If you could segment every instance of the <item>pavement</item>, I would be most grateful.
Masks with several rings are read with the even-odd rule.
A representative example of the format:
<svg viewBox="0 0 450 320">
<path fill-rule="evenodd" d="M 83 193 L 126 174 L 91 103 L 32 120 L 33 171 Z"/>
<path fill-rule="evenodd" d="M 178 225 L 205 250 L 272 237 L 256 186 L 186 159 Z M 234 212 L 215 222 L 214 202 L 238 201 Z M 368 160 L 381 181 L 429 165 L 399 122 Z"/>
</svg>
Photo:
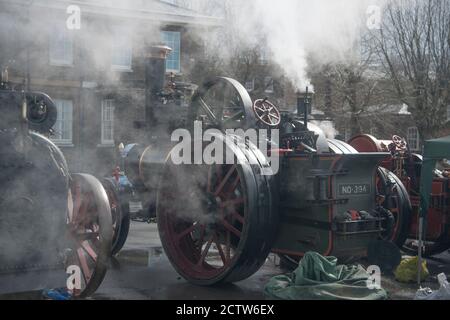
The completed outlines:
<svg viewBox="0 0 450 320">
<path fill-rule="evenodd" d="M 264 286 L 271 277 L 288 272 L 280 268 L 278 257 L 271 254 L 262 268 L 251 277 L 238 283 L 209 287 L 204 287 L 192 285 L 178 275 L 163 252 L 156 225 L 139 222 L 132 222 L 128 239 L 122 251 L 112 259 L 110 268 L 102 284 L 95 294 L 88 299 L 97 300 L 165 300 L 169 299 L 186 300 L 260 300 L 266 299 L 263 293 Z M 390 300 L 412 300 L 418 288 L 416 284 L 405 284 L 397 282 L 392 275 L 382 275 L 382 287 L 388 291 Z M 438 288 L 436 275 L 443 272 L 450 276 L 450 253 L 445 253 L 432 259 L 427 260 L 431 276 L 423 285 L 425 287 Z M 0 297 L 0 299 L 41 299 L 41 291 L 19 293 Z M 364 261 L 359 261 L 363 265 L 368 266 Z"/>
<path fill-rule="evenodd" d="M 227 300 L 245 300 L 266 299 L 263 293 L 264 286 L 270 278 L 286 272 L 280 268 L 278 256 L 270 255 L 265 264 L 258 272 L 248 279 L 237 283 L 211 287 L 193 286 L 178 275 L 163 252 L 159 238 L 156 224 L 133 222 L 130 229 L 130 233 L 124 248 L 112 262 L 112 265 L 104 281 L 92 299 L 153 299 L 212 300 L 220 299 Z M 388 291 L 390 299 L 397 300 L 406 300 L 413 299 L 418 288 L 416 284 L 405 284 L 397 282 L 392 275 L 382 275 L 382 287 Z M 445 253 L 432 259 L 428 259 L 428 267 L 432 276 L 422 286 L 438 289 L 436 276 L 442 272 L 450 275 L 450 254 Z M 365 266 L 364 261 L 359 262 Z"/>
</svg>

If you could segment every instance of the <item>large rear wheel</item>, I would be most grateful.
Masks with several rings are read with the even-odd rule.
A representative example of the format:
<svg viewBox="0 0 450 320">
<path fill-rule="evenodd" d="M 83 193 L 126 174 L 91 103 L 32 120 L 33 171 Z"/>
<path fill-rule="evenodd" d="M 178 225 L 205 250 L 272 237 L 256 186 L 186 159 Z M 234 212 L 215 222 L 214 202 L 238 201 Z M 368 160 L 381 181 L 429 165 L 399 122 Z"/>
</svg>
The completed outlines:
<svg viewBox="0 0 450 320">
<path fill-rule="evenodd" d="M 236 159 L 241 159 L 237 164 L 191 165 L 176 165 L 168 158 L 158 193 L 157 210 L 158 225 L 162 244 L 169 259 L 177 272 L 190 282 L 199 285 L 211 285 L 223 282 L 235 282 L 245 279 L 255 273 L 265 261 L 271 249 L 277 226 L 273 195 L 271 191 L 273 177 L 260 175 L 264 158 L 256 149 L 250 150 L 241 143 L 230 143 L 221 135 L 228 152 L 233 152 Z"/>
<path fill-rule="evenodd" d="M 72 177 L 71 189 L 69 195 L 68 232 L 69 248 L 66 257 L 66 268 L 68 271 L 70 266 L 75 267 L 80 271 L 79 287 L 75 286 L 72 292 L 73 296 L 77 298 L 83 298 L 93 294 L 100 285 L 106 273 L 111 253 L 112 233 L 112 223 L 110 206 L 107 195 L 101 183 L 95 177 L 84 174 L 73 174 Z M 74 279 L 74 283 L 77 284 L 77 279 Z"/>
</svg>

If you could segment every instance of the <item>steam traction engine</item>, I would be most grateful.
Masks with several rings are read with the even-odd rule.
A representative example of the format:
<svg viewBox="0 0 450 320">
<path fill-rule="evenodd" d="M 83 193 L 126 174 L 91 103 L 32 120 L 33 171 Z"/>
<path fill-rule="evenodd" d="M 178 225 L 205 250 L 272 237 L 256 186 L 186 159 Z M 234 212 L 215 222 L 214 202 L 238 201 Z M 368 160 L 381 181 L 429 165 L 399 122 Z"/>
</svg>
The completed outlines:
<svg viewBox="0 0 450 320">
<path fill-rule="evenodd" d="M 420 202 L 420 181 L 422 165 L 423 160 L 421 155 L 413 153 L 410 151 L 405 139 L 395 135 L 391 140 L 379 140 L 372 136 L 368 135 L 358 135 L 348 142 L 358 150 L 364 152 L 389 152 L 389 156 L 383 159 L 381 166 L 394 172 L 407 188 L 412 205 L 413 213 L 405 222 L 408 226 L 404 231 L 403 243 L 398 244 L 407 252 L 412 254 L 416 254 L 418 249 L 418 244 L 417 240 L 419 231 L 418 225 L 418 221 Z M 426 230 L 423 255 L 428 256 L 438 254 L 450 248 L 449 221 L 450 209 L 450 168 L 447 164 L 447 168 L 436 168 L 432 185 L 431 204 L 428 210 Z"/>
<path fill-rule="evenodd" d="M 237 98 L 230 101 L 213 94 L 211 99 L 207 98 L 209 92 L 201 92 L 194 98 L 192 111 L 197 120 L 201 120 L 204 127 L 216 127 L 222 129 L 254 121 L 254 128 L 279 128 L 281 138 L 279 142 L 268 139 L 272 154 L 277 152 L 280 156 L 281 170 L 273 175 L 262 175 L 269 170 L 268 158 L 255 146 L 238 136 L 233 137 L 232 142 L 221 134 L 214 137 L 223 142 L 225 150 L 232 153 L 236 160 L 236 164 L 196 165 L 175 165 L 169 156 L 163 173 L 158 192 L 157 218 L 162 242 L 166 252 L 177 271 L 187 279 L 195 283 L 204 285 L 242 280 L 256 272 L 271 251 L 296 260 L 309 251 L 346 258 L 366 256 L 379 240 L 394 240 L 398 235 L 403 215 L 409 215 L 409 200 L 403 186 L 393 173 L 383 169 L 383 173 L 394 184 L 399 202 L 388 201 L 387 189 L 393 186 L 382 180 L 380 189 L 375 178 L 379 163 L 387 154 L 359 153 L 348 144 L 327 138 L 319 128 L 298 117 L 302 108 L 302 100 L 308 104 L 309 97 L 300 100 L 298 114 L 282 114 L 266 99 L 252 102 L 244 88 L 233 80 L 221 79 L 235 87 Z M 383 250 L 389 250 L 393 247 L 384 243 Z"/>
<path fill-rule="evenodd" d="M 49 135 L 57 118 L 56 107 L 51 99 L 44 93 L 16 91 L 3 78 L 0 92 L 0 190 L 0 293 L 22 292 L 54 287 L 65 287 L 67 283 L 73 297 L 83 297 L 93 293 L 100 284 L 105 274 L 111 247 L 111 214 L 106 193 L 98 180 L 91 176 L 83 174 L 70 174 L 66 161 L 59 148 L 44 135 Z M 74 277 L 67 282 L 69 275 Z"/>
<path fill-rule="evenodd" d="M 221 282 L 235 282 L 249 277 L 259 269 L 271 251 L 297 261 L 307 250 L 345 258 L 366 256 L 370 248 L 392 249 L 391 240 L 395 241 L 403 229 L 403 217 L 410 214 L 409 198 L 400 180 L 390 171 L 378 168 L 378 163 L 389 154 L 360 153 L 346 143 L 326 138 L 321 129 L 308 122 L 307 115 L 300 117 L 301 109 L 307 110 L 311 97 L 307 95 L 299 101 L 299 112 L 282 114 L 269 100 L 263 99 L 253 102 L 245 88 L 237 81 L 227 78 L 216 78 L 208 82 L 194 94 L 185 126 L 194 138 L 194 122 L 199 121 L 203 130 L 218 129 L 208 139 L 222 145 L 227 156 L 232 155 L 236 162 L 229 164 L 205 164 L 195 156 L 194 147 L 186 154 L 194 164 L 175 164 L 170 155 L 175 143 L 170 141 L 170 132 L 160 135 L 158 141 L 146 148 L 136 145 L 125 148 L 125 172 L 131 185 L 141 185 L 146 189 L 149 208 L 156 207 L 157 221 L 163 247 L 175 269 L 186 279 L 196 284 L 209 285 Z M 272 156 L 278 153 L 280 160 L 280 171 L 264 175 L 270 170 L 269 157 L 241 135 L 224 135 L 226 129 L 249 129 L 279 129 L 281 140 L 276 142 L 269 134 L 265 140 Z M 202 153 L 210 146 L 204 141 L 194 141 L 193 146 L 200 144 Z M 381 170 L 385 179 L 377 182 L 375 178 L 377 170 Z M 391 201 L 391 196 L 397 196 L 398 201 Z"/>
</svg>

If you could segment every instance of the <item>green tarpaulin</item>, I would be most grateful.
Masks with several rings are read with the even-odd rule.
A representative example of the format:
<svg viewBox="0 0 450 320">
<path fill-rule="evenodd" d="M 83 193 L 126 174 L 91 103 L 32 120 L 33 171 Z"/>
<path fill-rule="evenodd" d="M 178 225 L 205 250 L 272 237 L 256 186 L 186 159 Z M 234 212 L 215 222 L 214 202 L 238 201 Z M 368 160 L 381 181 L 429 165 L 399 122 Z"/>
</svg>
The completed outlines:
<svg viewBox="0 0 450 320">
<path fill-rule="evenodd" d="M 382 300 L 387 299 L 387 294 L 385 290 L 381 289 L 370 289 L 368 285 L 369 273 L 361 266 L 355 266 L 337 265 L 337 258 L 333 257 L 324 257 L 314 252 L 310 252 L 305 254 L 298 267 L 292 274 L 277 276 L 271 279 L 265 287 L 265 293 L 269 298 L 287 300 Z"/>
</svg>

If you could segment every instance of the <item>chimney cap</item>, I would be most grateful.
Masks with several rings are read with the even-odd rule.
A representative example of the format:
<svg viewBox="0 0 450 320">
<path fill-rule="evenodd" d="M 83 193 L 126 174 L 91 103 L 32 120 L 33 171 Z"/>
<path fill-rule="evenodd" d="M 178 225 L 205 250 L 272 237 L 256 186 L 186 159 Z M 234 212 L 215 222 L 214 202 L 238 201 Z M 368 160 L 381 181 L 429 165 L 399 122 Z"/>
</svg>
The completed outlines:
<svg viewBox="0 0 450 320">
<path fill-rule="evenodd" d="M 151 45 L 146 51 L 146 56 L 147 58 L 151 58 L 166 59 L 168 56 L 173 50 L 169 47 L 163 44 L 154 44 L 156 45 Z"/>
</svg>

